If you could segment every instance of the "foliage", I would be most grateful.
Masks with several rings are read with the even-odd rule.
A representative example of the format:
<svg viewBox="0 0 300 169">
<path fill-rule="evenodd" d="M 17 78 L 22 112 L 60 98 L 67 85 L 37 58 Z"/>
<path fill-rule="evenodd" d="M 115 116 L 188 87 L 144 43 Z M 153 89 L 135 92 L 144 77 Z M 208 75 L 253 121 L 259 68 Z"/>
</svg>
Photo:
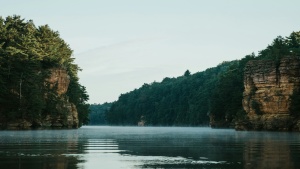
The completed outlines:
<svg viewBox="0 0 300 169">
<path fill-rule="evenodd" d="M 103 104 L 93 104 L 89 105 L 90 112 L 89 116 L 90 122 L 89 120 L 89 125 L 107 125 L 106 114 L 109 110 L 112 104 L 113 103 L 105 103 Z"/>
<path fill-rule="evenodd" d="M 77 75 L 70 73 L 70 82 L 67 93 L 67 96 L 69 96 L 69 100 L 70 102 L 75 104 L 78 112 L 79 124 L 80 126 L 89 123 L 88 115 L 89 113 L 89 106 L 86 102 L 89 98 L 85 87 L 79 84 Z"/>
<path fill-rule="evenodd" d="M 188 76 L 192 75 L 191 74 L 189 70 L 186 70 L 184 74 L 184 76 L 188 77 Z"/>
<path fill-rule="evenodd" d="M 249 60 L 274 60 L 278 68 L 280 59 L 287 56 L 296 57 L 300 57 L 300 32 L 293 32 L 291 35 L 285 38 L 279 36 L 265 49 L 259 52 L 257 56 L 253 53 L 239 60 L 224 62 L 216 67 L 207 69 L 205 71 L 192 74 L 187 70 L 184 75 L 176 78 L 166 78 L 160 83 L 155 82 L 151 84 L 145 84 L 140 88 L 121 95 L 117 101 L 113 103 L 111 109 L 107 113 L 107 119 L 110 124 L 119 125 L 137 125 L 141 118 L 145 119 L 147 125 L 190 125 L 194 126 L 201 125 L 207 125 L 209 121 L 208 115 L 214 116 L 216 121 L 226 121 L 230 123 L 238 119 L 245 119 L 245 113 L 242 106 L 242 101 L 244 88 L 243 79 L 245 66 Z M 253 105 L 255 109 L 259 108 L 259 105 L 254 103 Z M 259 110 L 257 113 L 261 113 Z"/>
<path fill-rule="evenodd" d="M 300 103 L 299 105 L 300 101 L 300 90 L 298 89 L 294 91 L 291 97 L 291 102 L 289 110 L 292 114 L 293 115 L 298 117 L 299 115 L 300 117 Z"/>
<path fill-rule="evenodd" d="M 86 122 L 86 112 L 89 108 L 84 106 L 88 98 L 84 87 L 78 83 L 77 71 L 79 70 L 77 65 L 73 63 L 72 51 L 68 45 L 59 37 L 59 33 L 50 29 L 48 25 L 36 27 L 32 21 L 25 21 L 19 16 L 9 16 L 4 19 L 0 16 L 0 114 L 9 120 L 13 120 L 21 118 L 33 121 L 42 117 L 50 113 L 57 115 L 67 110 L 59 110 L 59 105 L 63 105 L 68 99 L 75 104 L 80 111 L 81 123 Z M 71 86 L 68 91 L 67 95 L 58 95 L 56 91 L 48 85 L 46 80 L 50 74 L 50 69 L 59 68 L 67 70 L 71 78 Z"/>
<path fill-rule="evenodd" d="M 253 110 L 254 110 L 257 115 L 261 115 L 262 113 L 261 109 L 260 111 L 260 106 L 259 102 L 255 101 L 257 100 L 252 100 L 251 102 L 251 106 Z"/>
<path fill-rule="evenodd" d="M 166 78 L 160 83 L 155 82 L 151 84 L 145 84 L 140 88 L 126 94 L 122 94 L 117 102 L 113 103 L 111 109 L 107 113 L 107 119 L 110 124 L 135 125 L 139 122 L 142 116 L 147 125 L 194 125 L 207 125 L 209 121 L 208 114 L 210 110 L 210 97 L 215 89 L 216 87 L 216 82 L 221 73 L 227 70 L 229 66 L 233 64 L 235 61 L 232 62 L 225 62 L 214 68 L 207 69 L 206 71 L 187 76 L 181 76 L 177 78 Z"/>
</svg>

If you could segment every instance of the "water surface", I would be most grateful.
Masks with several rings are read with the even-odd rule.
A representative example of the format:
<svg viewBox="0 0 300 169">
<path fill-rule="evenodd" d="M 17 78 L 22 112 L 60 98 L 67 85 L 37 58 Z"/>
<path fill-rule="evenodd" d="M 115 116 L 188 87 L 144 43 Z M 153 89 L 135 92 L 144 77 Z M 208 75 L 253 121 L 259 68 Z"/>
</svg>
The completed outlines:
<svg viewBox="0 0 300 169">
<path fill-rule="evenodd" d="M 102 127 L 83 127 L 77 130 L 38 130 L 16 131 L 0 131 L 0 168 L 17 169 L 96 169 L 100 168 L 115 169 L 153 168 L 157 169 L 162 168 L 177 168 L 230 169 L 239 168 L 252 169 L 275 168 L 286 168 L 293 169 L 300 168 L 300 133 L 272 132 L 243 132 L 226 129 L 216 129 L 192 127 Z"/>
</svg>

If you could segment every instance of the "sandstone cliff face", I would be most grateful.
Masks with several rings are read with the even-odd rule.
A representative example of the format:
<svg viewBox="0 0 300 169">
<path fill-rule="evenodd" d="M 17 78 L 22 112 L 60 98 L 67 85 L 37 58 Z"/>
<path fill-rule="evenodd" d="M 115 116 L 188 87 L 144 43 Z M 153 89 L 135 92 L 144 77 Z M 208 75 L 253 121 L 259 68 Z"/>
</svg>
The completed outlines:
<svg viewBox="0 0 300 169">
<path fill-rule="evenodd" d="M 289 110 L 291 103 L 291 96 L 296 89 L 299 89 L 300 85 L 300 60 L 296 58 L 287 57 L 280 60 L 276 65 L 275 61 L 267 60 L 249 61 L 245 68 L 244 83 L 245 90 L 243 94 L 243 107 L 246 112 L 249 119 L 247 122 L 243 122 L 243 124 L 237 124 L 236 128 L 239 129 L 268 130 L 280 130 L 284 131 L 291 130 L 299 130 L 298 119 L 292 116 Z"/>
<path fill-rule="evenodd" d="M 34 122 L 35 127 L 48 128 L 50 127 L 55 128 L 78 128 L 79 122 L 78 117 L 78 113 L 76 107 L 73 103 L 65 102 L 64 107 L 66 112 L 62 112 L 62 114 L 60 115 L 48 115 L 45 117 L 39 120 L 35 121 Z"/>
<path fill-rule="evenodd" d="M 70 81 L 70 78 L 66 70 L 57 68 L 55 69 L 51 69 L 49 78 L 44 80 L 50 85 L 50 88 L 55 88 L 58 95 L 63 100 L 63 104 L 61 105 L 56 105 L 56 109 L 60 110 L 59 114 L 55 113 L 52 113 L 53 110 L 47 110 L 47 115 L 45 116 L 40 117 L 40 119 L 36 119 L 32 121 L 25 119 L 17 119 L 13 121 L 10 121 L 5 124 L 0 124 L 0 128 L 2 125 L 2 127 L 10 129 L 25 129 L 33 127 L 44 128 L 78 128 L 78 124 L 79 122 L 78 117 L 78 113 L 75 105 L 74 104 L 69 102 L 67 98 L 61 96 L 67 92 Z"/>
<path fill-rule="evenodd" d="M 57 92 L 59 95 L 63 94 L 67 92 L 70 81 L 70 79 L 69 75 L 68 75 L 66 70 L 56 68 L 58 69 L 52 69 L 50 70 L 51 74 L 49 78 L 46 81 L 50 83 L 50 87 L 53 87 L 57 85 Z"/>
<path fill-rule="evenodd" d="M 38 122 L 38 126 L 45 127 L 74 128 L 78 128 L 78 122 L 79 124 L 78 117 L 78 113 L 76 107 L 73 103 L 69 103 L 69 102 L 66 98 L 63 105 L 57 105 L 57 108 L 63 110 L 62 115 L 47 115 L 47 117 L 43 119 L 42 118 L 39 124 Z M 52 69 L 50 70 L 51 74 L 49 78 L 45 80 L 50 84 L 50 88 L 56 87 L 56 88 L 58 95 L 61 95 L 66 93 L 70 82 L 70 78 L 66 70 L 64 69 L 60 69 L 56 68 L 58 69 Z M 49 114 L 51 114 L 51 110 L 49 110 Z"/>
</svg>

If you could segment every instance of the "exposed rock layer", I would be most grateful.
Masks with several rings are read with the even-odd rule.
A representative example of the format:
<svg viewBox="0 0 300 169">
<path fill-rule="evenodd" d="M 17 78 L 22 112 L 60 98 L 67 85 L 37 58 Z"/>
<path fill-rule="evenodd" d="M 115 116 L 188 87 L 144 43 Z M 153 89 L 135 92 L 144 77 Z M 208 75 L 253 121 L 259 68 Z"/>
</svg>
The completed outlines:
<svg viewBox="0 0 300 169">
<path fill-rule="evenodd" d="M 73 103 L 70 103 L 66 97 L 61 96 L 66 93 L 70 82 L 70 78 L 66 70 L 57 68 L 50 70 L 50 76 L 45 80 L 50 86 L 50 88 L 55 88 L 58 95 L 63 100 L 64 100 L 62 105 L 57 105 L 56 108 L 61 111 L 58 113 L 53 113 L 52 110 L 47 110 L 47 115 L 42 116 L 38 119 L 33 120 L 23 119 L 16 119 L 12 121 L 2 120 L 2 124 L 0 120 L 0 127 L 10 129 L 26 129 L 34 127 L 39 128 L 78 128 L 78 124 L 79 122 L 78 117 L 78 113 L 76 107 Z M 4 119 L 1 116 L 0 119 Z"/>
<path fill-rule="evenodd" d="M 277 62 L 270 60 L 261 60 L 249 61 L 245 67 L 244 84 L 245 89 L 243 95 L 243 107 L 247 114 L 248 119 L 249 120 L 237 123 L 236 129 L 241 130 L 277 130 L 281 131 L 296 130 L 300 129 L 298 124 L 300 124 L 298 117 L 293 116 L 289 109 L 291 105 L 291 97 L 294 91 L 298 90 L 300 86 L 300 59 L 293 57 L 286 57 Z"/>
<path fill-rule="evenodd" d="M 68 75 L 66 70 L 62 69 L 52 69 L 50 70 L 51 74 L 50 76 L 46 81 L 50 83 L 50 87 L 57 87 L 57 92 L 59 95 L 64 94 L 67 92 L 70 81 L 70 79 L 69 75 Z"/>
</svg>

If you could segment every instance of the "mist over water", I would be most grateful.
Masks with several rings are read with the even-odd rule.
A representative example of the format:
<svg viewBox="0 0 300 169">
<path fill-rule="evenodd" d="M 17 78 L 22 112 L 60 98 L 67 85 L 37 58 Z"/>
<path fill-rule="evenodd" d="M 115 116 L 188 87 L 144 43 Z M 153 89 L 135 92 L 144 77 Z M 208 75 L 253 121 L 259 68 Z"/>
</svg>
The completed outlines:
<svg viewBox="0 0 300 169">
<path fill-rule="evenodd" d="M 254 132 L 238 131 L 227 129 L 217 129 L 193 127 L 105 127 L 107 126 L 92 127 L 88 126 L 75 130 L 38 130 L 16 131 L 0 131 L 0 168 L 19 169 L 84 169 L 107 168 L 113 169 L 128 168 L 202 168 L 210 169 L 221 168 L 226 168 L 230 169 L 235 168 L 255 169 L 266 168 L 300 168 L 300 133 L 270 132 Z"/>
</svg>

